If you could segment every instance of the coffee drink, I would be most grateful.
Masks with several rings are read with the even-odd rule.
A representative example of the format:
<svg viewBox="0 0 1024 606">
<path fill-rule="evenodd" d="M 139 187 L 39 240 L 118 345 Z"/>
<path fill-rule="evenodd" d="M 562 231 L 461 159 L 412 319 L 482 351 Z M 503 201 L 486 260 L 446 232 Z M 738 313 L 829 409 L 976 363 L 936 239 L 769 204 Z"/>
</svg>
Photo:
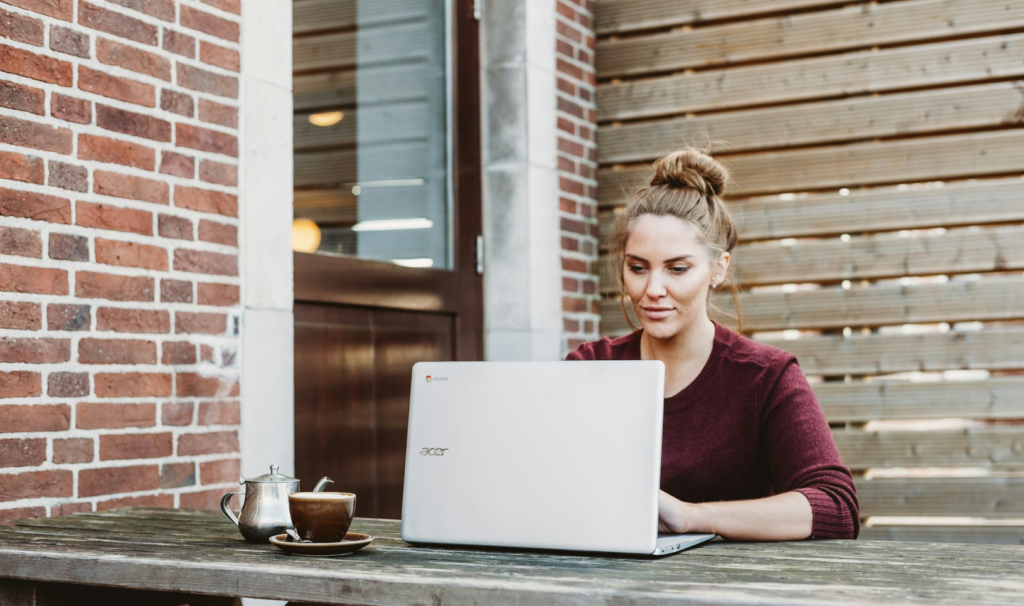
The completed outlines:
<svg viewBox="0 0 1024 606">
<path fill-rule="evenodd" d="M 298 535 L 304 540 L 309 540 L 315 543 L 331 543 L 343 540 L 353 520 L 356 503 L 356 495 L 351 493 L 329 492 L 297 492 L 289 495 L 289 506 L 292 522 Z"/>
</svg>

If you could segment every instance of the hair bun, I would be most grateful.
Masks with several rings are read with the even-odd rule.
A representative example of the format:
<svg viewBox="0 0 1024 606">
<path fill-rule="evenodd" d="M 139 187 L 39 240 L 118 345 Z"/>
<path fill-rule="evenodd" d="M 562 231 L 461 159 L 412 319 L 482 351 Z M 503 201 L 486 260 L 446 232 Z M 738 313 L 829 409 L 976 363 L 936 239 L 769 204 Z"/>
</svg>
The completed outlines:
<svg viewBox="0 0 1024 606">
<path fill-rule="evenodd" d="M 708 155 L 692 148 L 688 148 L 670 154 L 658 160 L 654 165 L 654 175 L 650 182 L 650 186 L 690 187 L 697 190 L 706 196 L 710 195 L 721 196 L 725 189 L 729 176 L 727 169 L 720 163 Z"/>
</svg>

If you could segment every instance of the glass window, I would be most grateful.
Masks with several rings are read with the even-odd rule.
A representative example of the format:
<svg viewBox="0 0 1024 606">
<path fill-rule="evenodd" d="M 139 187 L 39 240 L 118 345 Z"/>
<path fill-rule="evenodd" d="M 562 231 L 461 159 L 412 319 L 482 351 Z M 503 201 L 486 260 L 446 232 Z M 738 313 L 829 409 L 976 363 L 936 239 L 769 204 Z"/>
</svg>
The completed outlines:
<svg viewBox="0 0 1024 606">
<path fill-rule="evenodd" d="M 450 204 L 447 0 L 340 0 L 331 4 L 301 0 L 294 3 L 294 123 L 295 173 L 293 249 L 382 260 L 417 267 L 450 268 Z"/>
</svg>

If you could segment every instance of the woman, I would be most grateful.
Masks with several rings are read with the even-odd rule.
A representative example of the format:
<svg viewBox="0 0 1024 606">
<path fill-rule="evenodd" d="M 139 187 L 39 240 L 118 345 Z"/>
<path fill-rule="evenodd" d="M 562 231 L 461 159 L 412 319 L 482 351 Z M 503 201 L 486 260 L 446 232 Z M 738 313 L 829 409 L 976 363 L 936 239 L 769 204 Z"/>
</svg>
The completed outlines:
<svg viewBox="0 0 1024 606">
<path fill-rule="evenodd" d="M 619 218 L 611 246 L 621 289 L 643 327 L 627 336 L 584 344 L 568 356 L 569 360 L 641 359 L 662 361 L 666 367 L 661 486 L 659 505 L 660 531 L 673 533 L 706 532 L 737 540 L 795 540 L 807 538 L 856 538 L 859 531 L 858 504 L 850 472 L 843 466 L 824 415 L 792 354 L 749 340 L 708 319 L 708 295 L 726 279 L 737 231 L 721 197 L 729 173 L 710 156 L 687 148 L 659 160 L 649 187 L 640 188 Z"/>
</svg>

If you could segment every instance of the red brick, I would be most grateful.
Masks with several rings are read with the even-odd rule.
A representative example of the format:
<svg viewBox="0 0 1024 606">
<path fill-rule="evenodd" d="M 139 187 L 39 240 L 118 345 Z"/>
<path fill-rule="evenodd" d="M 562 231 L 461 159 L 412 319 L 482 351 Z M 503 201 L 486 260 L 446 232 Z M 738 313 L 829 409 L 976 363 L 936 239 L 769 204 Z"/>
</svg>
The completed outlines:
<svg viewBox="0 0 1024 606">
<path fill-rule="evenodd" d="M 90 58 L 91 52 L 90 35 L 67 28 L 51 25 L 50 28 L 50 48 L 55 51 L 86 59 Z"/>
<path fill-rule="evenodd" d="M 197 68 L 178 62 L 177 67 L 177 84 L 182 87 L 219 96 L 233 99 L 238 98 L 238 78 L 219 74 Z"/>
<path fill-rule="evenodd" d="M 194 344 L 190 342 L 164 342 L 162 345 L 162 352 L 161 363 L 167 365 L 188 365 L 196 363 L 196 348 Z"/>
<path fill-rule="evenodd" d="M 157 464 L 134 466 L 93 469 L 83 469 L 79 473 L 78 497 L 85 497 L 156 489 L 159 485 L 159 473 Z"/>
<path fill-rule="evenodd" d="M 196 54 L 196 39 L 183 33 L 164 28 L 163 33 L 163 48 L 168 51 L 190 58 L 195 58 Z"/>
<path fill-rule="evenodd" d="M 230 194 L 214 191 L 182 186 L 176 186 L 174 196 L 174 202 L 175 206 L 203 212 L 214 213 L 237 218 L 238 210 L 238 201 L 237 196 Z"/>
<path fill-rule="evenodd" d="M 47 384 L 47 394 L 52 397 L 80 397 L 87 396 L 90 390 L 88 373 L 64 372 L 52 372 L 48 375 Z"/>
<path fill-rule="evenodd" d="M 194 158 L 174 152 L 163 151 L 161 158 L 160 172 L 189 179 L 193 178 L 195 171 L 194 165 L 195 163 Z"/>
<path fill-rule="evenodd" d="M 232 483 L 237 482 L 240 476 L 240 461 L 237 459 L 228 459 L 224 460 L 209 461 L 200 463 L 200 477 L 201 483 L 205 485 L 214 484 Z"/>
<path fill-rule="evenodd" d="M 561 249 L 564 251 L 578 252 L 579 248 L 579 241 L 575 238 L 563 236 L 561 238 Z"/>
<path fill-rule="evenodd" d="M 191 303 L 193 300 L 192 283 L 187 281 L 162 279 L 160 285 L 160 302 L 174 302 Z"/>
<path fill-rule="evenodd" d="M 64 503 L 51 506 L 51 513 L 53 517 L 70 515 L 78 513 L 92 512 L 92 505 L 86 501 L 81 503 Z"/>
<path fill-rule="evenodd" d="M 167 121 L 142 114 L 119 109 L 100 104 L 96 104 L 96 122 L 99 127 L 113 131 L 162 142 L 171 142 L 171 124 Z"/>
<path fill-rule="evenodd" d="M 48 161 L 49 169 L 49 179 L 48 184 L 53 187 L 57 187 L 73 191 L 82 192 L 88 191 L 88 170 L 84 167 L 73 165 L 52 160 Z"/>
<path fill-rule="evenodd" d="M 229 164 L 208 160 L 203 160 L 200 165 L 199 176 L 200 180 L 212 183 L 230 186 L 237 186 L 237 166 Z"/>
<path fill-rule="evenodd" d="M 75 123 L 87 124 L 91 122 L 92 118 L 91 102 L 71 97 L 57 93 L 53 93 L 51 100 L 51 115 L 56 118 Z"/>
<path fill-rule="evenodd" d="M 38 231 L 4 226 L 0 225 L 0 254 L 20 256 L 34 258 L 42 258 L 42 242 Z M 0 164 L 4 159 L 0 153 Z"/>
<path fill-rule="evenodd" d="M 64 295 L 68 294 L 68 277 L 67 272 L 63 270 L 20 266 L 4 264 L 0 264 L 0 291 L 41 294 Z"/>
<path fill-rule="evenodd" d="M 557 110 L 573 115 L 581 119 L 586 119 L 586 113 L 584 109 L 577 104 L 567 100 L 560 96 L 557 99 Z"/>
<path fill-rule="evenodd" d="M 157 350 L 155 342 L 149 341 L 122 339 L 97 339 L 87 338 L 80 341 L 78 351 L 78 362 L 84 364 L 157 364 Z"/>
<path fill-rule="evenodd" d="M 48 304 L 47 309 L 47 329 L 53 331 L 74 331 L 89 330 L 91 322 L 91 306 L 78 304 Z"/>
<path fill-rule="evenodd" d="M 584 273 L 588 273 L 589 269 L 586 262 L 578 259 L 562 258 L 562 269 L 565 271 L 570 271 Z"/>
<path fill-rule="evenodd" d="M 235 136 L 186 124 L 178 123 L 176 127 L 176 146 L 190 148 L 234 157 L 238 156 L 237 138 Z"/>
<path fill-rule="evenodd" d="M 237 72 L 240 71 L 240 56 L 238 51 L 226 48 L 204 41 L 200 41 L 200 59 L 202 62 L 220 67 L 224 69 Z"/>
<path fill-rule="evenodd" d="M 184 426 L 192 424 L 193 410 L 193 404 L 188 402 L 177 402 L 173 403 L 164 403 L 161 407 L 161 424 L 168 426 Z"/>
<path fill-rule="evenodd" d="M 77 224 L 81 226 L 136 233 L 144 235 L 152 235 L 152 214 L 148 212 L 132 209 L 121 208 L 108 205 L 83 202 L 78 202 L 76 206 L 77 212 Z"/>
<path fill-rule="evenodd" d="M 78 21 L 81 25 L 117 36 L 153 46 L 157 45 L 158 28 L 137 19 L 96 6 L 80 0 L 79 4 Z"/>
<path fill-rule="evenodd" d="M 71 224 L 71 207 L 68 199 L 36 193 L 0 188 L 0 216 L 13 216 L 54 223 Z"/>
<path fill-rule="evenodd" d="M 126 78 L 114 76 L 80 65 L 78 87 L 82 90 L 119 100 L 147 107 L 155 107 L 155 97 L 156 88 L 151 85 Z"/>
<path fill-rule="evenodd" d="M 232 306 L 238 304 L 239 300 L 239 287 L 235 285 L 231 285 L 210 283 L 199 283 L 197 287 L 197 303 L 201 305 L 226 306 Z"/>
<path fill-rule="evenodd" d="M 80 134 L 78 138 L 79 144 L 78 158 L 84 160 L 92 160 L 123 165 L 148 170 L 155 170 L 155 151 L 149 147 L 129 142 L 92 135 Z"/>
<path fill-rule="evenodd" d="M 160 247 L 149 245 L 103 239 L 97 238 L 95 242 L 96 262 L 102 264 L 142 268 L 163 271 L 168 270 L 168 260 L 167 251 Z"/>
<path fill-rule="evenodd" d="M 556 20 L 556 28 L 557 34 L 565 37 L 573 41 L 578 43 L 582 41 L 582 37 L 579 31 L 560 20 Z"/>
<path fill-rule="evenodd" d="M 576 172 L 576 164 L 570 160 L 560 155 L 558 157 L 558 169 L 565 172 L 574 173 Z"/>
<path fill-rule="evenodd" d="M 0 107 L 23 111 L 39 115 L 45 115 L 45 92 L 39 89 L 7 81 L 0 81 Z"/>
<path fill-rule="evenodd" d="M 96 396 L 101 398 L 116 397 L 167 397 L 171 395 L 171 375 L 160 373 L 101 373 L 94 376 Z"/>
<path fill-rule="evenodd" d="M 239 15 L 241 11 L 241 0 L 202 0 L 202 2 L 219 9 Z"/>
<path fill-rule="evenodd" d="M 195 463 L 189 462 L 185 463 L 168 463 L 161 466 L 160 483 L 160 488 L 177 488 L 187 486 L 194 486 L 196 483 Z"/>
<path fill-rule="evenodd" d="M 198 234 L 200 240 L 237 247 L 237 235 L 238 229 L 236 226 L 205 220 L 200 220 Z"/>
<path fill-rule="evenodd" d="M 584 153 L 584 149 L 582 145 L 563 138 L 558 138 L 558 150 L 563 153 L 567 154 L 571 156 L 583 157 Z"/>
<path fill-rule="evenodd" d="M 174 496 L 170 494 L 159 494 L 155 495 L 148 495 L 133 497 L 126 497 L 97 502 L 97 511 L 105 511 L 129 507 L 152 507 L 169 508 L 173 507 Z"/>
<path fill-rule="evenodd" d="M 45 338 L 39 339 L 0 337 L 0 363 L 14 363 L 47 364 L 70 361 L 70 340 Z"/>
<path fill-rule="evenodd" d="M 233 128 L 237 128 L 238 124 L 238 108 L 217 103 L 200 97 L 198 105 L 198 116 L 201 121 L 217 124 Z"/>
<path fill-rule="evenodd" d="M 51 233 L 49 240 L 49 255 L 52 259 L 76 261 L 89 261 L 89 256 L 88 239 L 83 236 L 55 233 Z"/>
<path fill-rule="evenodd" d="M 180 21 L 184 27 L 200 31 L 226 40 L 239 42 L 239 23 L 183 5 L 181 6 Z"/>
<path fill-rule="evenodd" d="M 88 463 L 92 461 L 94 457 L 94 441 L 90 438 L 70 438 L 66 439 L 57 439 L 53 440 L 53 463 L 58 464 Z"/>
<path fill-rule="evenodd" d="M 559 180 L 560 186 L 560 190 L 563 192 L 569 193 L 581 196 L 585 196 L 585 188 L 583 184 L 561 176 Z"/>
<path fill-rule="evenodd" d="M 575 332 L 579 331 L 580 325 L 578 321 L 565 318 L 563 320 L 563 332 Z"/>
<path fill-rule="evenodd" d="M 240 423 L 240 403 L 236 401 L 208 401 L 200 403 L 198 422 L 201 425 L 236 425 Z"/>
<path fill-rule="evenodd" d="M 42 395 L 41 377 L 38 372 L 21 371 L 5 372 L 0 370 L 0 398 L 14 398 L 35 397 Z M 0 406 L 0 433 L 7 431 L 35 431 L 35 429 L 20 429 L 10 425 L 11 419 L 17 417 L 16 411 L 12 412 L 10 409 L 20 407 Z M 29 410 L 27 415 L 30 417 L 34 414 Z M 69 411 L 65 416 L 69 418 Z"/>
<path fill-rule="evenodd" d="M 163 237 L 185 240 L 193 240 L 193 225 L 191 221 L 187 219 L 170 215 L 160 214 L 158 218 L 158 234 Z"/>
<path fill-rule="evenodd" d="M 46 518 L 46 511 L 44 507 L 24 507 L 22 508 L 12 508 L 0 510 L 0 525 L 5 526 L 14 526 L 14 521 L 23 519 Z"/>
<path fill-rule="evenodd" d="M 173 452 L 172 433 L 157 433 L 155 434 L 136 434 L 104 435 L 100 437 L 100 460 L 104 461 L 111 460 L 120 460 L 154 458 L 170 456 Z"/>
<path fill-rule="evenodd" d="M 237 255 L 231 255 L 182 249 L 176 249 L 174 253 L 174 269 L 178 271 L 219 275 L 238 276 L 238 262 Z"/>
<path fill-rule="evenodd" d="M 170 188 L 167 183 L 150 179 L 117 173 L 97 170 L 94 174 L 93 192 L 97 194 L 160 204 L 169 204 L 170 198 Z"/>
<path fill-rule="evenodd" d="M 5 3 L 32 11 L 66 21 L 72 21 L 73 15 L 74 0 L 4 0 Z"/>
<path fill-rule="evenodd" d="M 97 330 L 130 333 L 138 333 L 155 334 L 168 333 L 170 329 L 170 323 L 169 312 L 165 310 L 143 310 L 102 307 L 97 310 Z"/>
<path fill-rule="evenodd" d="M 567 297 L 563 297 L 562 302 L 563 311 L 568 312 L 586 312 L 588 309 L 587 301 L 583 299 L 579 299 Z"/>
<path fill-rule="evenodd" d="M 226 333 L 227 323 L 227 319 L 226 314 L 196 312 L 179 312 L 175 312 L 175 332 L 179 334 L 207 334 L 220 335 Z"/>
<path fill-rule="evenodd" d="M 238 435 L 237 431 L 227 431 L 196 434 L 182 434 L 178 440 L 178 456 L 184 456 L 220 453 L 234 453 L 239 451 Z"/>
<path fill-rule="evenodd" d="M 223 487 L 218 489 L 195 492 L 181 493 L 179 497 L 179 501 L 181 509 L 193 509 L 219 511 L 220 500 L 224 492 Z"/>
<path fill-rule="evenodd" d="M 53 127 L 8 116 L 0 116 L 0 143 L 16 146 L 55 152 L 66 155 L 71 153 L 73 140 L 70 129 L 59 127 Z"/>
<path fill-rule="evenodd" d="M 46 459 L 46 438 L 32 438 L 30 439 L 14 439 L 0 440 L 0 467 L 27 467 L 41 465 Z"/>
<path fill-rule="evenodd" d="M 156 423 L 156 405 L 152 403 L 130 404 L 98 403 L 78 403 L 76 409 L 76 426 L 80 429 L 119 429 L 131 427 L 154 427 Z"/>
<path fill-rule="evenodd" d="M 208 345 L 202 344 L 200 346 L 200 360 L 204 362 L 213 362 L 213 355 L 214 351 L 212 347 Z"/>
<path fill-rule="evenodd" d="M 71 408 L 65 404 L 56 405 L 0 405 L 0 433 L 67 431 L 70 427 Z M 34 389 L 26 390 L 26 396 L 36 396 L 41 395 L 41 387 L 38 373 L 17 372 L 19 373 L 0 373 L 0 377 L 12 378 L 12 382 L 0 382 L 0 396 L 9 385 L 22 382 L 21 378 L 14 375 L 34 375 Z"/>
<path fill-rule="evenodd" d="M 0 44 L 0 71 L 14 74 L 40 81 L 70 87 L 73 82 L 72 64 L 66 61 L 34 54 L 32 52 L 5 45 Z"/>
<path fill-rule="evenodd" d="M 161 109 L 187 117 L 192 117 L 194 114 L 194 102 L 192 96 L 187 94 L 171 90 L 166 88 L 161 90 Z"/>
<path fill-rule="evenodd" d="M 39 330 L 42 324 L 41 320 L 42 316 L 40 304 L 36 303 L 4 301 L 0 301 L 0 328 L 6 329 L 23 330 Z"/>
<path fill-rule="evenodd" d="M 0 502 L 11 501 L 32 498 L 57 497 L 72 497 L 73 477 L 71 471 L 63 470 L 53 470 L 51 471 L 35 471 L 16 474 L 6 474 L 0 475 Z"/>
<path fill-rule="evenodd" d="M 237 379 L 233 377 L 207 377 L 192 373 L 179 373 L 177 377 L 177 396 L 182 397 L 218 397 L 237 396 L 239 388 Z"/>
<path fill-rule="evenodd" d="M 139 12 L 167 21 L 173 22 L 175 18 L 175 9 L 173 0 L 110 0 L 114 3 Z"/>
<path fill-rule="evenodd" d="M 78 271 L 76 275 L 76 296 L 80 298 L 98 298 L 119 301 L 154 301 L 154 279 L 150 277 L 138 276 L 126 276 L 83 271 Z"/>
<path fill-rule="evenodd" d="M 585 223 L 581 221 L 562 217 L 560 220 L 560 230 L 567 232 L 576 233 L 582 235 L 586 235 L 587 231 L 587 227 Z"/>
<path fill-rule="evenodd" d="M 579 281 L 572 278 L 562 277 L 562 290 L 573 293 L 578 292 L 579 288 Z"/>
</svg>

